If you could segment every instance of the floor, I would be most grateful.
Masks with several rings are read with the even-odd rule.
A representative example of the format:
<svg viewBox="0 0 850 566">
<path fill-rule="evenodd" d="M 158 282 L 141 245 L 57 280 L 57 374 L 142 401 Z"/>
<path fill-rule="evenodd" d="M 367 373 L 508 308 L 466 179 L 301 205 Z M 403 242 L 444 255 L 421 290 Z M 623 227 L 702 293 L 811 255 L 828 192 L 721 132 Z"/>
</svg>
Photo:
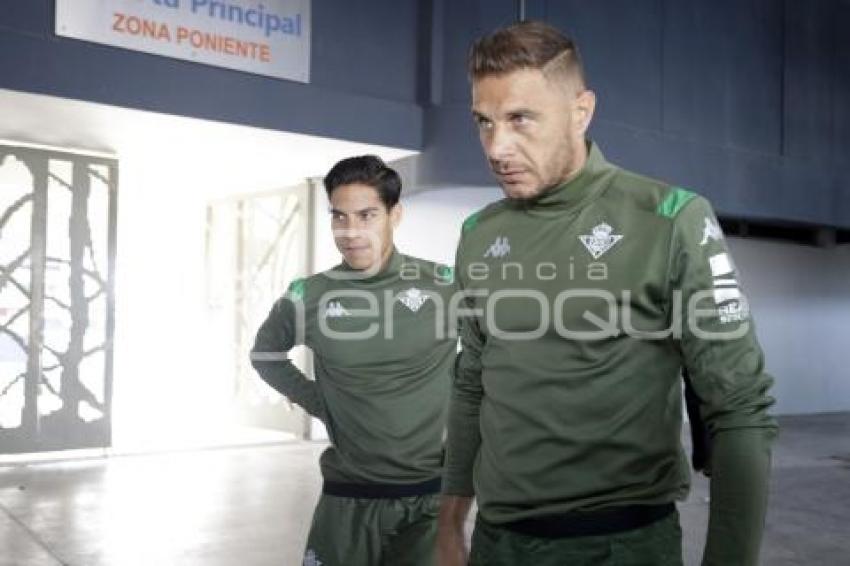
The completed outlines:
<svg viewBox="0 0 850 566">
<path fill-rule="evenodd" d="M 0 566 L 195 566 L 287 566 L 300 564 L 300 552 L 320 485 L 316 460 L 323 446 L 306 442 L 281 445 L 148 455 L 0 467 Z M 762 555 L 763 565 L 850 566 L 850 413 L 781 418 L 782 432 L 774 452 L 771 501 Z M 680 505 L 688 565 L 698 565 L 707 519 L 707 481 L 697 478 L 690 498 Z"/>
</svg>

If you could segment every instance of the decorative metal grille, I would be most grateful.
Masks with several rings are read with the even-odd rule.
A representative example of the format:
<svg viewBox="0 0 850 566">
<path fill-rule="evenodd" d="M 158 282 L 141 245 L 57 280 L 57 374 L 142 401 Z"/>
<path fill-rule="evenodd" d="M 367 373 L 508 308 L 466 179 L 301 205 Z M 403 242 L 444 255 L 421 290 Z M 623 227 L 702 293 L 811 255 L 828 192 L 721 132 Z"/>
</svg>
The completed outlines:
<svg viewBox="0 0 850 566">
<path fill-rule="evenodd" d="M 117 161 L 55 151 L 0 145 L 0 453 L 12 453 L 109 446 L 111 439 L 112 339 L 114 324 L 114 276 Z"/>
<path fill-rule="evenodd" d="M 220 367 L 228 368 L 234 377 L 234 395 L 241 419 L 246 424 L 278 429 L 302 436 L 307 432 L 305 414 L 264 384 L 250 365 L 248 356 L 256 332 L 275 300 L 281 296 L 292 280 L 305 274 L 309 265 L 308 248 L 309 202 L 307 185 L 275 192 L 235 198 L 210 204 L 207 211 L 207 235 L 208 311 L 212 325 L 220 330 L 214 333 L 227 338 L 227 343 L 214 352 L 221 360 Z M 295 363 L 304 369 L 310 370 L 306 352 L 299 348 L 290 355 Z"/>
</svg>

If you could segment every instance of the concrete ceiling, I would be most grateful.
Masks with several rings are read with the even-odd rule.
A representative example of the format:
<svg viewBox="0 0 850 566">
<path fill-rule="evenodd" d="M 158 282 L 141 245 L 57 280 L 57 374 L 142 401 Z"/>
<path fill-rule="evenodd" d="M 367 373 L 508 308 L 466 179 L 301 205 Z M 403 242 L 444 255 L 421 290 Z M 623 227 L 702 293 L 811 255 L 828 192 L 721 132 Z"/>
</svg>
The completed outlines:
<svg viewBox="0 0 850 566">
<path fill-rule="evenodd" d="M 108 154 L 135 168 L 154 167 L 188 190 L 200 190 L 207 198 L 290 186 L 308 177 L 322 176 L 336 160 L 353 155 L 374 153 L 389 161 L 411 156 L 413 151 L 222 123 L 0 89 L 0 141 L 44 145 L 65 149 Z"/>
</svg>

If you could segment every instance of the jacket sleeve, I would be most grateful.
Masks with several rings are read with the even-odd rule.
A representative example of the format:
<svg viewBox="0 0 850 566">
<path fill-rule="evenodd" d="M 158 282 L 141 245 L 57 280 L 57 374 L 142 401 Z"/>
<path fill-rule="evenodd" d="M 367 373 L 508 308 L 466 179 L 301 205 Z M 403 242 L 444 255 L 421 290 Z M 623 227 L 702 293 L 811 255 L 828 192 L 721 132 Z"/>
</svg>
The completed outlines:
<svg viewBox="0 0 850 566">
<path fill-rule="evenodd" d="M 485 342 L 485 338 L 479 327 L 478 319 L 470 316 L 459 316 L 458 323 L 461 348 L 457 355 L 453 370 L 452 388 L 449 407 L 446 452 L 446 461 L 443 483 L 443 493 L 447 495 L 466 496 L 474 496 L 473 479 L 473 470 L 481 442 L 479 423 L 480 407 L 483 395 L 481 380 L 482 367 L 481 356 Z M 464 281 L 460 259 L 463 239 L 456 254 L 458 259 L 455 273 L 456 291 L 464 294 Z M 461 309 L 471 310 L 473 306 L 472 298 L 464 298 L 459 305 Z"/>
<path fill-rule="evenodd" d="M 251 354 L 251 361 L 253 366 L 265 382 L 292 402 L 302 407 L 309 414 L 326 422 L 326 413 L 323 398 L 316 382 L 309 379 L 296 367 L 288 357 L 288 353 L 294 346 L 304 342 L 299 339 L 302 332 L 297 332 L 297 324 L 304 325 L 304 318 L 297 316 L 298 306 L 303 306 L 301 293 L 295 293 L 292 285 L 286 294 L 275 302 L 268 316 L 259 328 Z"/>
<path fill-rule="evenodd" d="M 756 566 L 758 560 L 767 504 L 771 452 L 770 447 L 777 430 L 776 420 L 766 412 L 775 400 L 767 394 L 774 380 L 765 372 L 763 353 L 757 341 L 747 302 L 741 290 L 735 266 L 710 204 L 698 196 L 685 206 L 675 219 L 671 247 L 671 291 L 680 298 L 681 327 L 680 346 L 684 363 L 699 402 L 700 412 L 711 436 L 711 499 L 708 534 L 703 560 L 703 566 Z"/>
</svg>

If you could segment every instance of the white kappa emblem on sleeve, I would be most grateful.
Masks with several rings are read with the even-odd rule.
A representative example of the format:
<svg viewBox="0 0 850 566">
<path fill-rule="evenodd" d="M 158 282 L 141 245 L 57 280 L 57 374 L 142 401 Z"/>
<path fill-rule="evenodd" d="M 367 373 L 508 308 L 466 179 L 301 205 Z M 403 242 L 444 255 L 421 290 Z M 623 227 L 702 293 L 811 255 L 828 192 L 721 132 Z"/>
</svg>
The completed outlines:
<svg viewBox="0 0 850 566">
<path fill-rule="evenodd" d="M 700 246 L 705 246 L 710 240 L 719 241 L 723 238 L 723 234 L 718 224 L 712 221 L 709 217 L 705 217 L 705 222 L 703 232 L 703 237 Z"/>
</svg>

